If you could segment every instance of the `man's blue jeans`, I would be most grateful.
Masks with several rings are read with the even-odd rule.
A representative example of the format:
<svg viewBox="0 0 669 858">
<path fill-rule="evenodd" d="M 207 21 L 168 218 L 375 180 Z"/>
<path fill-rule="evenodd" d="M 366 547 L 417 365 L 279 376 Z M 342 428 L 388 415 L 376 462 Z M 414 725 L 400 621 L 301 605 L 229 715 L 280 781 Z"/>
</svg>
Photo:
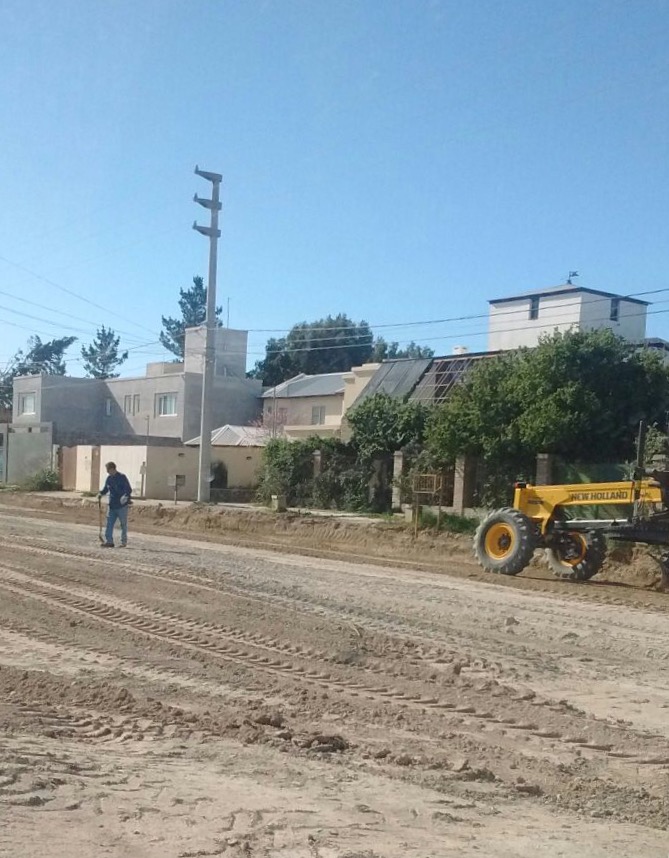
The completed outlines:
<svg viewBox="0 0 669 858">
<path fill-rule="evenodd" d="M 128 505 L 115 509 L 109 508 L 107 518 L 105 537 L 108 544 L 113 544 L 114 538 L 113 534 L 115 522 L 118 520 L 121 528 L 121 545 L 127 545 L 127 539 Z"/>
</svg>

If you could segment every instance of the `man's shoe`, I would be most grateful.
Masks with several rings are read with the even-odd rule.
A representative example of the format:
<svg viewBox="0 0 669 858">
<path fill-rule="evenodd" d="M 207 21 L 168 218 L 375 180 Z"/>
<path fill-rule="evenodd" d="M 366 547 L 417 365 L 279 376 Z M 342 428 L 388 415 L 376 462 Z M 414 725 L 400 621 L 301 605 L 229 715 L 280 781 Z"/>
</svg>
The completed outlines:
<svg viewBox="0 0 669 858">
<path fill-rule="evenodd" d="M 111 548 L 115 548 L 114 543 L 102 543 L 102 546 L 100 547 Z"/>
<path fill-rule="evenodd" d="M 126 549 L 127 547 L 127 543 L 123 543 L 118 547 Z"/>
</svg>

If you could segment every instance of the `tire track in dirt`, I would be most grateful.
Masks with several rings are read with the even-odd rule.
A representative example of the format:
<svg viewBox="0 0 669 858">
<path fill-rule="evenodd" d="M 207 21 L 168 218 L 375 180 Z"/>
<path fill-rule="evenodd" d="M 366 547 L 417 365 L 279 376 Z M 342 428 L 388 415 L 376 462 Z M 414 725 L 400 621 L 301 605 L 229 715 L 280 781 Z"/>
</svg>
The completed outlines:
<svg viewBox="0 0 669 858">
<path fill-rule="evenodd" d="M 602 722 L 597 724 L 598 728 L 610 734 L 607 741 L 597 741 L 578 734 L 578 725 L 584 721 L 563 706 L 512 694 L 513 690 L 499 687 L 496 694 L 486 696 L 498 709 L 503 698 L 507 714 L 518 703 L 550 710 L 556 720 L 566 720 L 572 722 L 566 729 L 551 729 L 510 714 L 501 718 L 475 704 L 477 695 L 474 689 L 454 689 L 451 700 L 426 696 L 417 687 L 404 690 L 350 679 L 297 663 L 322 660 L 326 654 L 313 650 L 303 651 L 299 647 L 279 646 L 261 639 L 251 643 L 243 633 L 121 600 L 95 596 L 79 588 L 75 589 L 41 581 L 42 573 L 38 571 L 18 570 L 2 565 L 0 586 L 22 595 L 28 595 L 47 604 L 88 616 L 117 628 L 181 647 L 187 650 L 290 680 L 298 685 L 307 684 L 354 698 L 362 698 L 378 704 L 397 706 L 423 713 L 427 710 L 439 710 L 447 722 L 450 714 L 471 723 L 486 722 L 509 731 L 527 733 L 539 740 L 553 740 L 589 753 L 600 752 L 612 759 L 625 760 L 640 765 L 667 767 L 669 763 L 669 745 L 657 737 L 653 738 L 659 753 L 649 756 L 628 751 L 626 740 L 647 738 Z M 293 656 L 289 662 L 284 659 L 288 651 Z"/>
<path fill-rule="evenodd" d="M 186 572 L 167 567 L 156 568 L 137 562 L 123 562 L 116 557 L 112 558 L 87 551 L 60 547 L 44 547 L 37 539 L 33 544 L 11 544 L 5 540 L 8 550 L 58 558 L 84 559 L 88 562 L 109 568 L 110 564 L 117 569 L 122 569 L 132 576 L 143 577 L 162 583 L 175 584 L 198 589 L 205 593 L 232 596 L 246 603 L 255 603 L 264 607 L 280 605 L 299 616 L 307 613 L 320 619 L 327 618 L 347 624 L 353 633 L 360 638 L 369 634 L 390 635 L 389 643 L 394 636 L 400 635 L 407 640 L 420 646 L 411 652 L 414 663 L 421 662 L 433 670 L 435 666 L 452 663 L 462 664 L 472 655 L 460 649 L 453 649 L 451 640 L 443 641 L 443 634 L 419 632 L 414 627 L 392 619 L 383 619 L 356 612 L 353 617 L 343 607 L 310 602 L 307 596 L 296 593 L 288 596 L 269 586 L 257 587 L 257 596 L 248 591 L 254 588 L 247 581 L 245 586 L 233 584 L 220 575 L 213 575 L 204 566 L 196 574 L 191 568 Z M 406 655 L 404 642 L 395 646 L 393 651 L 399 655 Z M 475 659 L 479 663 L 484 660 L 479 657 Z"/>
<path fill-rule="evenodd" d="M 489 641 L 486 656 L 481 651 L 482 639 L 478 638 L 476 648 L 469 646 L 463 648 L 461 637 L 430 628 L 428 622 L 422 632 L 417 632 L 414 626 L 388 619 L 379 620 L 357 610 L 345 610 L 337 603 L 310 602 L 308 595 L 291 592 L 290 596 L 277 593 L 277 587 L 271 587 L 265 582 L 257 587 L 256 594 L 249 594 L 250 582 L 244 581 L 245 586 L 230 584 L 228 569 L 221 574 L 202 567 L 195 573 L 190 565 L 187 572 L 167 567 L 156 568 L 137 562 L 126 562 L 117 555 L 101 557 L 98 552 L 57 546 L 46 548 L 40 539 L 33 539 L 27 544 L 6 546 L 9 553 L 13 550 L 58 558 L 82 559 L 99 566 L 121 568 L 130 575 L 198 589 L 207 594 L 232 596 L 246 604 L 254 603 L 263 607 L 281 605 L 294 613 L 297 619 L 303 614 L 344 623 L 359 639 L 367 641 L 370 635 L 384 635 L 382 652 L 377 653 L 380 666 L 391 654 L 396 653 L 398 675 L 417 672 L 426 675 L 452 670 L 453 666 L 465 676 L 502 680 L 519 694 L 527 688 L 526 682 L 519 689 L 516 679 L 518 669 L 511 668 L 510 654 L 514 651 L 514 641 L 507 633 L 503 645 L 506 657 L 499 662 L 499 642 Z M 571 658 L 578 650 L 572 647 L 565 647 L 560 637 L 562 633 L 559 619 L 554 616 L 555 608 L 532 602 L 531 607 L 531 622 L 536 625 L 543 618 L 547 619 L 544 632 L 554 627 L 557 631 L 550 649 L 544 647 L 541 659 Z M 654 662 L 669 658 L 669 648 L 657 649 L 657 637 L 639 640 L 638 636 L 626 644 L 627 650 L 618 652 L 621 676 L 627 670 L 630 659 L 647 649 Z M 532 660 L 521 641 L 516 647 L 515 663 L 522 669 L 526 665 L 533 669 Z M 606 618 L 609 632 L 615 627 L 628 632 L 629 619 L 618 621 L 615 616 Z M 598 632 L 594 618 L 584 626 Z M 413 591 L 413 597 L 419 600 L 422 589 L 421 585 Z M 628 634 L 619 636 L 617 648 L 628 638 Z M 331 664 L 338 659 L 319 654 Z M 485 609 L 485 605 L 478 604 L 478 613 Z M 398 643 L 398 635 L 405 639 Z"/>
</svg>

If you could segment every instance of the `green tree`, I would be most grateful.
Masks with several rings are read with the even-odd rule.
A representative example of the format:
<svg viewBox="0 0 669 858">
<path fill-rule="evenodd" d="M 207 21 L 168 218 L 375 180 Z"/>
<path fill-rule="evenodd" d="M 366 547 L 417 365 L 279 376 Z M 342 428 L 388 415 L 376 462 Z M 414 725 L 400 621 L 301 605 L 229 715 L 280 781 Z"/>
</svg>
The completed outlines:
<svg viewBox="0 0 669 858">
<path fill-rule="evenodd" d="M 181 318 L 168 317 L 162 316 L 163 329 L 160 334 L 160 341 L 164 348 L 173 353 L 179 361 L 184 360 L 185 350 L 185 328 L 194 327 L 204 324 L 206 317 L 207 289 L 204 285 L 203 278 L 196 275 L 193 279 L 193 286 L 186 289 L 180 289 L 179 305 L 181 312 Z M 219 327 L 223 325 L 220 321 L 221 307 L 216 307 L 216 313 L 217 323 Z"/>
<path fill-rule="evenodd" d="M 537 452 L 554 453 L 571 460 L 590 463 L 622 461 L 632 456 L 639 419 L 645 418 L 651 423 L 664 421 L 669 402 L 669 373 L 659 357 L 616 336 L 609 330 L 571 332 L 545 337 L 535 349 L 522 349 L 480 362 L 466 379 L 451 392 L 447 401 L 434 412 L 427 431 L 428 449 L 443 463 L 451 462 L 459 454 L 470 453 L 483 458 L 491 478 L 489 493 L 495 499 L 508 498 L 510 484 L 518 475 L 531 476 Z"/>
<path fill-rule="evenodd" d="M 364 461 L 387 457 L 410 444 L 421 444 L 423 440 L 429 409 L 420 403 L 408 402 L 380 393 L 363 400 L 360 405 L 347 411 L 346 419 L 352 430 L 352 440 Z"/>
<path fill-rule="evenodd" d="M 399 343 L 395 341 L 388 343 L 383 337 L 379 337 L 375 340 L 371 360 L 378 361 L 409 358 L 414 359 L 430 358 L 434 356 L 434 351 L 430 347 L 418 345 L 413 340 L 405 348 L 400 348 Z"/>
<path fill-rule="evenodd" d="M 120 338 L 112 329 L 108 329 L 103 325 L 97 332 L 95 340 L 88 346 L 82 346 L 81 353 L 84 360 L 84 368 L 88 376 L 100 379 L 118 378 L 119 373 L 114 372 L 128 357 L 128 351 L 119 353 Z"/>
<path fill-rule="evenodd" d="M 373 346 L 373 334 L 368 324 L 364 321 L 356 323 L 343 313 L 308 323 L 304 321 L 293 326 L 286 337 L 270 339 L 267 344 L 265 358 L 257 363 L 249 375 L 262 380 L 265 386 L 274 386 L 300 373 L 312 374 L 349 371 L 353 366 L 369 361 Z"/>
<path fill-rule="evenodd" d="M 66 370 L 64 355 L 67 349 L 76 341 L 76 337 L 68 336 L 44 342 L 36 335 L 29 339 L 26 351 L 19 350 L 9 363 L 7 367 L 0 375 L 0 405 L 11 410 L 13 393 L 13 381 L 15 377 L 25 375 L 47 374 L 54 375 L 64 375 Z"/>
</svg>

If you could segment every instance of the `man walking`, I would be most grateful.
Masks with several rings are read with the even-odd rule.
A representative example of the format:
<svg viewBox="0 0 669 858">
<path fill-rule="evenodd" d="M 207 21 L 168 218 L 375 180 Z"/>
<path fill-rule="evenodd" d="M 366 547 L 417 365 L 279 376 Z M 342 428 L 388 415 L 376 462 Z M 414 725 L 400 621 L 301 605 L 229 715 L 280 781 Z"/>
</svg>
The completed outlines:
<svg viewBox="0 0 669 858">
<path fill-rule="evenodd" d="M 105 495 L 109 493 L 109 504 L 105 536 L 106 540 L 102 547 L 114 548 L 114 538 L 113 534 L 115 522 L 118 518 L 121 529 L 121 547 L 125 548 L 127 544 L 127 532 L 128 506 L 131 502 L 131 486 L 126 476 L 118 471 L 114 462 L 110 462 L 105 465 L 108 475 L 103 488 L 98 495 L 98 501 Z"/>
</svg>

